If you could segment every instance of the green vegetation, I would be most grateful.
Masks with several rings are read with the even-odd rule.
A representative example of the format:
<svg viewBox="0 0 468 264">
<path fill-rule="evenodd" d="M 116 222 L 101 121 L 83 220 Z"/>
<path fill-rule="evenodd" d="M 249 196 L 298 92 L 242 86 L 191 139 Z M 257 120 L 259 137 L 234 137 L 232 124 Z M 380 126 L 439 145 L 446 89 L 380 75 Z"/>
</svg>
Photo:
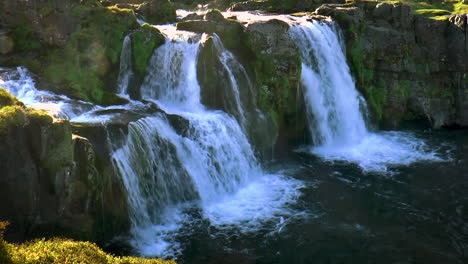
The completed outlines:
<svg viewBox="0 0 468 264">
<path fill-rule="evenodd" d="M 5 222 L 0 222 L 0 263 L 5 264 L 92 264 L 176 264 L 172 261 L 166 261 L 158 259 L 148 259 L 133 257 L 118 257 L 107 254 L 94 244 L 89 242 L 79 242 L 71 240 L 57 238 L 49 240 L 41 239 L 19 245 L 9 243 L 3 240 L 3 232 L 7 225 Z"/>
<path fill-rule="evenodd" d="M 376 2 L 399 3 L 406 4 L 412 6 L 413 10 L 416 15 L 420 15 L 426 17 L 439 20 L 444 20 L 448 18 L 448 16 L 455 14 L 464 14 L 468 13 L 468 4 L 464 4 L 462 0 L 366 0 L 364 1 Z M 363 2 L 363 0 L 354 0 L 349 3 L 358 2 Z"/>
<path fill-rule="evenodd" d="M 293 115 L 294 111 L 295 101 L 294 103 L 295 98 L 292 93 L 295 88 L 287 74 L 279 74 L 275 67 L 275 62 L 273 58 L 266 56 L 258 56 L 256 61 L 255 68 L 259 90 L 258 101 L 260 108 L 269 113 L 275 125 L 281 124 L 286 115 Z"/>
<path fill-rule="evenodd" d="M 48 57 L 49 64 L 45 70 L 45 75 L 54 83 L 66 88 L 69 95 L 77 98 L 94 102 L 100 104 L 108 104 L 111 97 L 111 93 L 106 92 L 105 88 L 111 81 L 116 79 L 116 71 L 110 70 L 117 67 L 124 37 L 130 30 L 139 27 L 134 17 L 133 11 L 128 9 L 120 9 L 113 7 L 97 7 L 89 8 L 81 6 L 73 11 L 77 15 L 84 18 L 82 22 L 83 29 L 74 33 L 64 47 L 53 51 Z"/>
<path fill-rule="evenodd" d="M 0 135 L 7 133 L 11 128 L 24 126 L 26 124 L 27 120 L 26 114 L 23 107 L 16 105 L 12 105 L 10 106 L 6 106 L 1 108 L 0 111 Z"/>
<path fill-rule="evenodd" d="M 24 126 L 31 122 L 36 122 L 43 125 L 51 124 L 53 122 L 53 118 L 48 114 L 44 111 L 40 110 L 36 110 L 32 108 L 28 108 L 21 102 L 16 98 L 10 94 L 4 89 L 0 87 L 0 134 L 4 134 L 8 132 L 11 128 L 20 127 Z"/>
<path fill-rule="evenodd" d="M 9 106 L 14 105 L 23 106 L 23 103 L 21 102 L 15 97 L 2 88 L 0 88 L 0 109 L 5 106 Z"/>
<path fill-rule="evenodd" d="M 18 51 L 26 51 L 37 50 L 41 48 L 41 44 L 40 43 L 37 39 L 33 32 L 33 30 L 26 25 L 19 25 L 12 30 L 12 37 L 15 44 L 15 49 Z"/>
</svg>

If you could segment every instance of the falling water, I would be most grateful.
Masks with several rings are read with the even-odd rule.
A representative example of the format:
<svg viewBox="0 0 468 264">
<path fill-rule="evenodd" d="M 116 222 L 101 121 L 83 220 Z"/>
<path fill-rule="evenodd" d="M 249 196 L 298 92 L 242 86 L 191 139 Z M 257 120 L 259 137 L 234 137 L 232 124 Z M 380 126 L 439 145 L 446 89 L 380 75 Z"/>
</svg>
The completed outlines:
<svg viewBox="0 0 468 264">
<path fill-rule="evenodd" d="M 287 202 L 293 200 L 298 194 L 299 183 L 279 175 L 268 175 L 263 172 L 258 163 L 248 140 L 236 119 L 224 112 L 206 110 L 200 101 L 200 86 L 197 80 L 196 71 L 199 41 L 178 40 L 174 41 L 169 40 L 154 52 L 141 91 L 142 97 L 157 104 L 165 112 L 131 123 L 125 145 L 114 152 L 113 159 L 122 176 L 132 210 L 132 219 L 134 239 L 133 243 L 143 255 L 175 255 L 179 244 L 174 240 L 175 234 L 182 227 L 187 216 L 183 211 L 195 202 L 197 207 L 201 208 L 203 217 L 219 228 L 234 226 L 245 228 L 254 228 L 265 219 L 279 219 L 288 215 L 288 209 L 284 209 Z"/>
<path fill-rule="evenodd" d="M 234 96 L 235 105 L 240 124 L 245 127 L 246 117 L 244 111 L 244 107 L 241 100 L 240 90 L 238 84 L 239 82 L 236 77 L 237 76 L 244 78 L 247 82 L 246 84 L 250 90 L 252 86 L 250 82 L 250 79 L 245 69 L 238 61 L 231 52 L 226 49 L 218 35 L 214 34 L 213 39 L 214 46 L 218 53 L 219 59 L 224 69 L 228 75 L 231 91 Z"/>
<path fill-rule="evenodd" d="M 299 47 L 303 61 L 301 78 L 303 83 L 309 122 L 309 127 L 315 147 L 311 151 L 328 160 L 343 160 L 357 163 L 364 171 L 387 171 L 389 166 L 396 165 L 408 164 L 421 160 L 439 160 L 436 155 L 428 150 L 425 143 L 411 134 L 402 132 L 372 133 L 367 130 L 363 116 L 367 111 L 366 104 L 356 89 L 347 64 L 343 46 L 340 41 L 339 32 L 335 24 L 331 24 L 324 22 L 305 22 L 300 25 L 293 26 L 290 30 L 290 34 Z"/>
<path fill-rule="evenodd" d="M 128 97 L 127 92 L 130 81 L 133 75 L 132 66 L 132 53 L 131 36 L 129 33 L 124 39 L 121 53 L 120 58 L 120 67 L 119 74 L 117 82 L 118 88 L 118 94 L 124 97 Z"/>
</svg>

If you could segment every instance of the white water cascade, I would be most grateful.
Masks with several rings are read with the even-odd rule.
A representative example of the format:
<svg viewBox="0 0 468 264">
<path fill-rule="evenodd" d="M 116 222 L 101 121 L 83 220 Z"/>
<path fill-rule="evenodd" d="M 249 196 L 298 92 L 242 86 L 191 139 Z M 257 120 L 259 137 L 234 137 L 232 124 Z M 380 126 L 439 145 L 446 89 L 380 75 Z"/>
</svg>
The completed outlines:
<svg viewBox="0 0 468 264">
<path fill-rule="evenodd" d="M 128 194 L 132 218 L 133 245 L 144 255 L 171 256 L 177 255 L 178 244 L 175 240 L 175 233 L 179 233 L 190 217 L 184 212 L 194 207 L 202 210 L 202 217 L 218 228 L 236 228 L 246 231 L 257 228 L 264 221 L 280 222 L 292 212 L 285 206 L 298 195 L 299 182 L 280 175 L 268 175 L 263 172 L 244 133 L 236 119 L 222 111 L 208 111 L 200 102 L 200 87 L 197 80 L 196 69 L 199 46 L 199 41 L 168 41 L 154 52 L 141 91 L 142 97 L 157 104 L 165 112 L 130 123 L 126 144 L 114 151 L 113 160 L 121 174 Z"/>
<path fill-rule="evenodd" d="M 132 44 L 131 33 L 130 35 L 125 36 L 122 47 L 120 58 L 120 66 L 119 75 L 117 80 L 118 90 L 118 95 L 128 98 L 127 92 L 131 79 L 133 75 L 132 66 Z"/>
<path fill-rule="evenodd" d="M 435 154 L 426 149 L 425 143 L 408 132 L 398 132 L 372 133 L 367 130 L 364 117 L 367 112 L 367 108 L 363 99 L 356 89 L 355 84 L 347 64 L 343 46 L 340 41 L 339 31 L 333 23 L 314 21 L 316 22 L 305 22 L 290 29 L 290 34 L 297 44 L 301 52 L 302 61 L 302 75 L 301 75 L 309 121 L 309 127 L 314 145 L 311 151 L 327 160 L 342 160 L 356 163 L 365 171 L 387 172 L 390 166 L 399 165 L 405 165 L 422 160 L 440 160 Z"/>
</svg>

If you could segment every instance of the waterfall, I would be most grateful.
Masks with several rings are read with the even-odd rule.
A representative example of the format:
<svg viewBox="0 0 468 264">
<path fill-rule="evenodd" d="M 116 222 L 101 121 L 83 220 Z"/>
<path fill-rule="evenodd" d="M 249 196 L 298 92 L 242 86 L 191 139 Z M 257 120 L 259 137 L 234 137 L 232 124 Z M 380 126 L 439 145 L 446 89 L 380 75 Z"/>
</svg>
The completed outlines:
<svg viewBox="0 0 468 264">
<path fill-rule="evenodd" d="M 174 256 L 178 244 L 174 239 L 175 235 L 181 227 L 186 216 L 183 212 L 187 206 L 195 205 L 202 210 L 202 216 L 220 229 L 230 226 L 239 226 L 238 228 L 253 228 L 266 219 L 277 221 L 288 215 L 285 205 L 296 197 L 300 185 L 297 181 L 286 179 L 281 175 L 268 175 L 263 172 L 254 154 L 252 147 L 237 120 L 227 113 L 207 110 L 200 101 L 200 86 L 197 79 L 196 71 L 199 47 L 199 41 L 177 40 L 167 40 L 165 44 L 154 51 L 141 90 L 142 97 L 146 100 L 154 102 L 162 109 L 161 113 L 131 123 L 124 145 L 113 152 L 114 164 L 121 175 L 126 189 L 131 210 L 133 245 L 144 255 Z M 230 81 L 236 83 L 234 75 Z"/>
<path fill-rule="evenodd" d="M 309 112 L 309 126 L 315 144 L 324 146 L 350 144 L 354 143 L 366 135 L 367 131 L 363 117 L 360 111 L 360 96 L 355 87 L 354 82 L 349 72 L 349 68 L 346 62 L 346 58 L 342 50 L 339 39 L 333 28 L 326 24 L 310 23 L 305 26 L 296 26 L 291 29 L 292 36 L 300 48 L 302 59 L 302 82 L 305 87 L 306 105 Z"/>
<path fill-rule="evenodd" d="M 311 151 L 327 160 L 342 160 L 356 163 L 365 171 L 387 172 L 390 166 L 405 165 L 422 160 L 439 160 L 435 153 L 428 150 L 424 142 L 408 132 L 390 132 L 372 133 L 367 130 L 364 117 L 367 113 L 367 108 L 365 102 L 357 90 L 346 61 L 345 50 L 340 41 L 340 35 L 338 27 L 333 23 L 314 21 L 316 22 L 306 22 L 291 27 L 290 34 L 300 49 L 302 60 L 302 68 L 301 81 L 303 86 L 309 124 L 309 128 L 314 146 Z"/>
<path fill-rule="evenodd" d="M 166 40 L 166 43 L 157 49 L 152 56 L 150 64 L 147 71 L 148 73 L 142 85 L 141 92 L 143 98 L 149 100 L 156 100 L 168 110 L 171 107 L 173 111 L 179 111 L 196 112 L 203 111 L 204 107 L 200 102 L 200 87 L 197 80 L 196 69 L 196 65 L 199 46 L 199 42 L 191 43 L 183 41 L 176 41 Z"/>
<path fill-rule="evenodd" d="M 119 96 L 128 97 L 127 92 L 131 79 L 133 75 L 132 66 L 132 56 L 131 33 L 130 35 L 125 36 L 122 47 L 120 58 L 120 66 L 119 75 L 117 80 L 118 92 Z"/>
</svg>

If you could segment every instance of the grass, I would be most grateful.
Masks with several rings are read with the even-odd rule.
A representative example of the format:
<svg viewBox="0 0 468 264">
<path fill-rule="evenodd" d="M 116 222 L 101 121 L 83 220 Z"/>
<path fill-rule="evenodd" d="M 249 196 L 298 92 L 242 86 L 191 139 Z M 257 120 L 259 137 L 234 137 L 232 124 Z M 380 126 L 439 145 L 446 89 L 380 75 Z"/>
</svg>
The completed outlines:
<svg viewBox="0 0 468 264">
<path fill-rule="evenodd" d="M 135 257 L 117 257 L 106 253 L 93 243 L 89 242 L 80 242 L 66 239 L 56 238 L 48 240 L 40 239 L 20 244 L 11 244 L 3 240 L 3 232 L 9 223 L 4 222 L 0 222 L 0 263 L 5 264 L 93 264 L 175 264 L 175 262 L 158 259 L 147 259 Z"/>
<path fill-rule="evenodd" d="M 412 6 L 415 14 L 426 17 L 439 20 L 444 20 L 448 18 L 448 16 L 455 14 L 468 14 L 468 4 L 464 4 L 462 0 L 370 0 L 368 1 L 375 2 L 400 3 L 406 4 Z"/>
</svg>

